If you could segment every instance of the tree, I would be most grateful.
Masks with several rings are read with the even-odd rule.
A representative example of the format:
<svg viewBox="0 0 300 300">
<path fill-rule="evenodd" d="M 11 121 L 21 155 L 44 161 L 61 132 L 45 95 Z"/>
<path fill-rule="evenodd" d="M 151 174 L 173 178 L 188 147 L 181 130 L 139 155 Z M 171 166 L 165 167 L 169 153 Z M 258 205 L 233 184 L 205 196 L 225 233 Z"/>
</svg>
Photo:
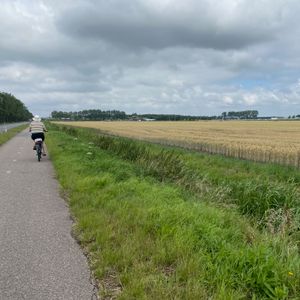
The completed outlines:
<svg viewBox="0 0 300 300">
<path fill-rule="evenodd" d="M 258 111 L 256 110 L 248 110 L 244 111 L 231 111 L 227 113 L 227 117 L 232 118 L 249 119 L 256 119 L 258 116 Z M 223 111 L 222 116 L 226 114 L 226 112 L 224 113 Z"/>
<path fill-rule="evenodd" d="M 32 119 L 32 115 L 21 101 L 17 99 L 12 95 L 7 93 L 1 92 L 0 93 L 0 123 L 7 122 L 28 121 L 31 117 Z"/>
</svg>

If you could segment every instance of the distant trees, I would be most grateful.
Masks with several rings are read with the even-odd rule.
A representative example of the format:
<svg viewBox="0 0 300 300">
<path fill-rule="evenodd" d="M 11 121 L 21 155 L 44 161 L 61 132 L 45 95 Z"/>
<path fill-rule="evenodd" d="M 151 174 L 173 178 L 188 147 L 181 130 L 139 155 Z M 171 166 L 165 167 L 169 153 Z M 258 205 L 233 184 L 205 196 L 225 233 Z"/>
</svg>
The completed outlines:
<svg viewBox="0 0 300 300">
<path fill-rule="evenodd" d="M 241 119 L 256 119 L 258 116 L 258 111 L 256 110 L 247 110 L 243 111 L 230 111 L 227 113 L 227 117 L 232 118 L 230 117 L 235 117 Z"/>
<path fill-rule="evenodd" d="M 77 112 L 72 112 L 54 111 L 50 114 L 53 119 L 76 120 L 76 121 L 83 120 L 137 120 L 152 119 L 160 121 L 173 121 L 194 120 L 204 120 L 221 119 L 221 116 L 191 116 L 187 115 L 165 114 L 141 114 L 139 115 L 135 113 L 127 115 L 125 112 L 116 110 L 105 111 L 99 110 L 85 110 Z"/>
<path fill-rule="evenodd" d="M 139 115 L 139 117 L 152 119 L 159 120 L 181 121 L 182 120 L 207 120 L 228 119 L 255 119 L 259 116 L 257 115 L 259 114 L 257 110 L 247 110 L 243 111 L 234 111 L 224 112 L 219 116 L 197 116 L 181 115 L 159 114 L 147 114 Z"/>
<path fill-rule="evenodd" d="M 127 117 L 126 113 L 122 111 L 114 110 L 107 111 L 97 110 L 93 109 L 95 110 L 85 110 L 77 112 L 73 112 L 53 111 L 50 116 L 54 119 L 60 119 L 81 120 L 113 120 L 126 119 Z"/>
<path fill-rule="evenodd" d="M 9 122 L 25 121 L 29 120 L 32 116 L 32 115 L 21 101 L 17 99 L 12 95 L 7 93 L 1 92 L 0 93 L 0 123 Z"/>
<path fill-rule="evenodd" d="M 135 113 L 127 115 L 125 112 L 116 110 L 103 111 L 101 110 L 94 109 L 92 110 L 85 110 L 77 112 L 72 112 L 54 111 L 50 114 L 53 119 L 75 120 L 75 121 L 88 120 L 96 121 L 97 120 L 131 120 L 135 121 L 140 120 L 146 120 L 169 121 L 184 121 L 207 120 L 230 119 L 256 119 L 258 115 L 258 110 L 235 111 L 225 112 L 218 116 L 193 116 L 189 115 L 169 114 L 137 114 Z"/>
<path fill-rule="evenodd" d="M 168 114 L 144 114 L 140 115 L 137 115 L 142 119 L 154 119 L 158 121 L 185 121 L 204 120 L 208 120 L 219 119 L 222 117 L 218 116 L 194 116 L 186 115 Z"/>
</svg>

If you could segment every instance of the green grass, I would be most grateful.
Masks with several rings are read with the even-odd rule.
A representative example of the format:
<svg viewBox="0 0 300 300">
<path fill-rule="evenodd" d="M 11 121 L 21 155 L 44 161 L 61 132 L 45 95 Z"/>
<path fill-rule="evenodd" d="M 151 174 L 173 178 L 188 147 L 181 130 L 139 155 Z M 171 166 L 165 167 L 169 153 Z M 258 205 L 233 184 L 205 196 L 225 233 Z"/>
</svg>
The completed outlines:
<svg viewBox="0 0 300 300">
<path fill-rule="evenodd" d="M 254 226 L 250 218 L 241 215 L 239 206 L 219 205 L 223 201 L 235 204 L 235 199 L 230 199 L 230 191 L 225 196 L 221 194 L 231 189 L 223 181 L 218 181 L 211 173 L 201 178 L 201 172 L 191 162 L 192 158 L 198 161 L 198 154 L 143 144 L 137 144 L 128 140 L 95 136 L 95 132 L 67 129 L 63 132 L 54 126 L 47 136 L 47 145 L 63 189 L 68 195 L 71 210 L 76 220 L 75 231 L 77 238 L 89 255 L 91 267 L 100 284 L 102 296 L 112 296 L 121 299 L 299 299 L 300 289 L 300 267 L 299 252 L 295 239 L 290 239 L 287 235 L 271 233 Z M 284 182 L 284 177 L 275 174 L 271 180 Z M 187 184 L 189 175 L 193 184 L 197 184 L 197 180 L 201 179 L 197 188 Z M 254 194 L 265 193 L 256 190 Z M 266 177 L 268 172 L 260 172 Z M 233 168 L 242 168 L 234 164 Z"/>
<path fill-rule="evenodd" d="M 27 125 L 23 125 L 10 129 L 6 132 L 0 133 L 0 145 L 4 144 L 6 142 L 13 137 L 18 133 L 22 131 L 23 130 L 29 126 Z"/>
<path fill-rule="evenodd" d="M 128 139 L 102 135 L 95 130 L 77 128 L 62 126 L 61 129 L 76 137 L 86 138 L 100 148 L 108 151 L 123 159 L 130 161 L 139 166 L 143 175 L 150 175 L 163 182 L 172 182 L 201 197 L 209 195 L 212 202 L 217 202 L 221 205 L 233 205 L 238 208 L 239 212 L 252 218 L 254 223 L 259 223 L 261 227 L 272 227 L 272 231 L 283 231 L 292 236 L 299 227 L 300 214 L 299 171 L 293 168 L 255 163 L 213 155 L 202 154 L 176 148 L 164 147 Z M 283 221 L 278 222 L 278 217 Z M 274 219 L 274 215 L 279 216 Z"/>
</svg>

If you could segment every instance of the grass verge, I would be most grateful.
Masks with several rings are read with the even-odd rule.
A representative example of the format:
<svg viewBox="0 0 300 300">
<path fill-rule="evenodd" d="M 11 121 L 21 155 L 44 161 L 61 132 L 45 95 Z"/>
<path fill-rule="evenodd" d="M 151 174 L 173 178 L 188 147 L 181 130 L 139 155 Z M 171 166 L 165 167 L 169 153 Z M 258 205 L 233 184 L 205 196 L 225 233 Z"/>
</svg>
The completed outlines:
<svg viewBox="0 0 300 300">
<path fill-rule="evenodd" d="M 279 232 L 298 239 L 298 229 L 300 225 L 300 195 L 299 190 L 300 176 L 298 170 L 288 167 L 284 167 L 277 165 L 269 165 L 237 160 L 214 155 L 202 154 L 176 148 L 164 147 L 125 138 L 106 136 L 95 130 L 62 126 L 58 128 L 73 136 L 87 139 L 92 142 L 98 147 L 139 166 L 143 175 L 149 175 L 163 182 L 171 182 L 201 197 L 210 195 L 210 200 L 221 205 L 236 207 L 240 213 L 246 215 L 263 228 L 267 227 L 273 232 Z"/>
<path fill-rule="evenodd" d="M 6 132 L 0 133 L 0 145 L 4 144 L 6 142 L 13 137 L 18 133 L 22 131 L 23 130 L 29 126 L 27 125 L 23 125 L 10 129 Z"/>
<path fill-rule="evenodd" d="M 54 163 L 62 187 L 68 192 L 71 210 L 76 220 L 75 232 L 80 242 L 89 254 L 91 266 L 102 287 L 101 292 L 104 297 L 115 297 L 119 299 L 296 299 L 300 292 L 300 264 L 298 247 L 285 236 L 270 234 L 265 231 L 260 231 L 253 227 L 247 218 L 240 215 L 237 210 L 216 205 L 212 201 L 212 197 L 222 196 L 217 186 L 205 181 L 201 181 L 201 193 L 192 193 L 192 189 L 185 184 L 183 177 L 176 175 L 177 164 L 183 161 L 180 156 L 165 154 L 161 148 L 158 156 L 145 148 L 142 157 L 136 148 L 127 141 L 123 145 L 123 151 L 104 138 L 98 141 L 88 132 L 76 133 L 59 131 L 57 126 L 47 136 L 47 145 Z M 163 163 L 158 160 L 163 156 Z"/>
</svg>

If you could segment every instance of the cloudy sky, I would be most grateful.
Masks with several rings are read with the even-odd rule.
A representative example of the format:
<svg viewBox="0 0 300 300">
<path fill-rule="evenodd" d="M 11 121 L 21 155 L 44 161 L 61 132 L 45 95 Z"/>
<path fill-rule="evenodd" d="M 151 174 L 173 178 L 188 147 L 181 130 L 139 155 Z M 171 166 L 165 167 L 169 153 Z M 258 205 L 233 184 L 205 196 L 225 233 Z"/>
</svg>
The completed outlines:
<svg viewBox="0 0 300 300">
<path fill-rule="evenodd" d="M 236 110 L 257 109 L 261 115 L 287 115 L 300 113 L 300 0 L 95 0 L 0 0 L 0 91 L 11 93 L 24 102 L 32 113 L 47 116 L 54 110 L 75 111 L 86 109 L 116 109 L 131 113 L 175 113 L 197 115 L 218 115 L 225 111 Z"/>
</svg>

